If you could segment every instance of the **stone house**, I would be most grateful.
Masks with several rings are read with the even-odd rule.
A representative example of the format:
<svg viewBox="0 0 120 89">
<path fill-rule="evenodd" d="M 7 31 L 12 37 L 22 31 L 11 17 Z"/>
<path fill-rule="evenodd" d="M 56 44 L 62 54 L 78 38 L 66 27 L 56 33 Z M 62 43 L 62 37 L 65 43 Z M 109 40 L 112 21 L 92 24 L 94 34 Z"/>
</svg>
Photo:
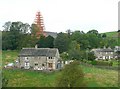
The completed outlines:
<svg viewBox="0 0 120 89">
<path fill-rule="evenodd" d="M 118 58 L 119 60 L 120 56 L 120 46 L 115 46 L 114 50 L 116 54 L 116 58 Z"/>
<path fill-rule="evenodd" d="M 90 51 L 94 52 L 95 57 L 96 55 L 96 60 L 100 60 L 113 59 L 115 57 L 115 53 L 113 49 L 109 48 L 105 48 L 105 47 L 102 49 L 98 48 L 100 49 L 93 49 Z"/>
<path fill-rule="evenodd" d="M 58 49 L 56 48 L 23 48 L 18 56 L 17 62 L 16 63 L 17 67 L 27 69 L 42 70 L 53 70 L 61 68 L 61 64 L 60 60 L 61 61 Z"/>
</svg>

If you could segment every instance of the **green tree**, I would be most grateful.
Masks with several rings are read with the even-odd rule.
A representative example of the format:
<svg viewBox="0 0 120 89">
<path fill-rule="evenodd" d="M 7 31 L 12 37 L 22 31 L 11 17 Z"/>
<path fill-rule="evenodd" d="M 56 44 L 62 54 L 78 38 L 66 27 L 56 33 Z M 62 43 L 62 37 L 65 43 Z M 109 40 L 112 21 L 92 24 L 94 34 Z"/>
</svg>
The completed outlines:
<svg viewBox="0 0 120 89">
<path fill-rule="evenodd" d="M 75 61 L 70 64 L 65 65 L 64 69 L 62 70 L 60 75 L 58 77 L 56 82 L 56 86 L 59 87 L 72 87 L 70 88 L 75 87 L 85 87 L 84 80 L 84 74 L 82 70 L 79 65 L 79 62 Z"/>
<path fill-rule="evenodd" d="M 53 48 L 54 46 L 54 38 L 53 37 L 49 35 L 49 37 L 48 35 L 45 39 L 45 44 L 47 48 Z"/>
<path fill-rule="evenodd" d="M 104 32 L 102 35 L 102 38 L 106 38 L 107 36 Z"/>
<path fill-rule="evenodd" d="M 72 41 L 70 44 L 68 54 L 69 52 L 69 59 L 77 59 L 77 60 L 81 59 L 80 50 L 80 43 L 79 45 L 76 41 Z"/>
<path fill-rule="evenodd" d="M 70 42 L 67 34 L 60 32 L 62 33 L 59 33 L 57 37 L 54 41 L 54 47 L 59 49 L 60 54 L 61 53 L 67 51 L 68 49 L 69 42 Z"/>
<path fill-rule="evenodd" d="M 60 54 L 60 56 L 62 59 L 63 60 L 69 60 L 69 54 L 66 52 L 64 52 Z"/>
<path fill-rule="evenodd" d="M 95 60 L 96 57 L 95 57 L 93 52 L 88 52 L 88 60 L 92 60 L 91 61 Z"/>
<path fill-rule="evenodd" d="M 38 40 L 37 44 L 39 48 L 46 48 L 45 41 L 45 36 L 41 35 L 39 40 Z"/>
<path fill-rule="evenodd" d="M 98 34 L 99 34 L 97 30 L 94 29 L 87 32 L 89 34 L 94 34 L 98 36 Z"/>
<path fill-rule="evenodd" d="M 31 44 L 29 39 L 28 38 L 28 34 L 30 38 L 30 33 L 29 35 L 30 29 L 30 25 L 26 23 L 25 24 L 21 22 L 6 22 L 4 26 L 3 25 L 4 28 L 2 32 L 4 34 L 2 35 L 3 41 L 2 42 L 3 48 L 1 49 L 5 50 L 9 49 L 12 50 L 19 49 L 28 44 L 29 42 L 29 46 Z M 27 41 L 26 39 L 27 37 Z"/>
</svg>

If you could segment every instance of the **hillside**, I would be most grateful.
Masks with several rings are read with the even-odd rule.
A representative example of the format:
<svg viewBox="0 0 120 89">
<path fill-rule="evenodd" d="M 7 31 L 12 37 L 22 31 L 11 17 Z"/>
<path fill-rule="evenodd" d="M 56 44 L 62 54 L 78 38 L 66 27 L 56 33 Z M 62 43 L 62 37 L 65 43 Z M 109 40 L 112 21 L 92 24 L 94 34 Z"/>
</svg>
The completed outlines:
<svg viewBox="0 0 120 89">
<path fill-rule="evenodd" d="M 104 33 L 108 36 L 106 37 L 113 37 L 118 38 L 118 32 L 117 31 L 113 31 L 111 32 L 106 32 Z M 103 34 L 102 32 L 101 34 Z"/>
</svg>

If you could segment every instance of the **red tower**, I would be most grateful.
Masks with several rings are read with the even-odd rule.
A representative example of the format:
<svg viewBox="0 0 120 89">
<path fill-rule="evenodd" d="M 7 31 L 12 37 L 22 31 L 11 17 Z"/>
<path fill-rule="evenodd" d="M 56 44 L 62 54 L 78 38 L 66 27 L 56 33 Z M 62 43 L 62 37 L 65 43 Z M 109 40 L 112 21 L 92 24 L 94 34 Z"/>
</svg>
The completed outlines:
<svg viewBox="0 0 120 89">
<path fill-rule="evenodd" d="M 36 34 L 39 38 L 41 36 L 39 35 L 44 35 L 45 37 L 45 31 L 44 33 L 45 28 L 44 25 L 43 18 L 40 12 L 37 12 L 36 14 L 35 23 L 39 29 Z"/>
</svg>

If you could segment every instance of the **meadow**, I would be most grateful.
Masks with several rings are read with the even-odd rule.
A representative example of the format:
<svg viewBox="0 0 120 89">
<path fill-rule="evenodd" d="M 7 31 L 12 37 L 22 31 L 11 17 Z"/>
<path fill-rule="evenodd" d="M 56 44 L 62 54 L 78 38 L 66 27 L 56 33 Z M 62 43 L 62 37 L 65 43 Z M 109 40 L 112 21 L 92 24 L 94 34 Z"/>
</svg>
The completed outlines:
<svg viewBox="0 0 120 89">
<path fill-rule="evenodd" d="M 7 80 L 8 78 L 8 82 L 7 87 L 54 87 L 56 86 L 57 76 L 62 72 L 60 71 L 53 72 L 49 73 L 46 73 L 34 71 L 23 70 L 17 69 L 3 69 L 3 74 L 6 78 Z M 83 66 L 85 65 L 81 65 L 78 67 L 82 67 L 82 69 L 84 73 L 84 80 L 88 88 L 89 87 L 118 87 L 118 71 L 113 70 L 101 69 L 93 67 Z M 3 51 L 2 54 L 2 59 L 3 65 L 9 62 L 12 62 L 17 58 L 19 51 Z"/>
</svg>

